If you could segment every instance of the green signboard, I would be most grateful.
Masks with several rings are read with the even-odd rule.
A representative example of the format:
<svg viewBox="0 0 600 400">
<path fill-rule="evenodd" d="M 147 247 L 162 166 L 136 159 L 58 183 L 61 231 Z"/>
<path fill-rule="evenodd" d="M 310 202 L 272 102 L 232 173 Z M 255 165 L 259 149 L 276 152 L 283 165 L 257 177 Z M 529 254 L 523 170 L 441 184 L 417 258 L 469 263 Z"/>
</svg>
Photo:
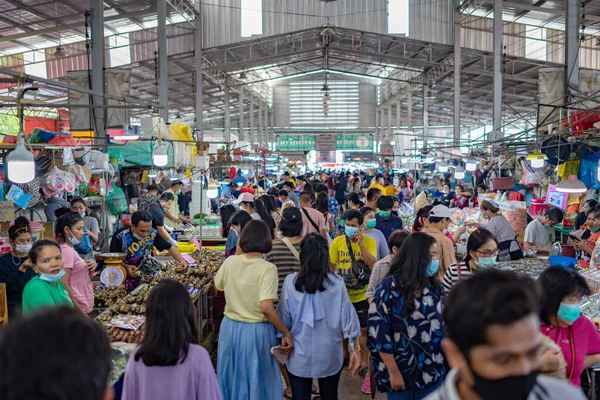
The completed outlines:
<svg viewBox="0 0 600 400">
<path fill-rule="evenodd" d="M 363 135 L 337 135 L 337 150 L 368 151 L 373 151 L 373 145 L 372 136 L 367 134 Z"/>
<path fill-rule="evenodd" d="M 315 137 L 311 135 L 279 135 L 277 141 L 277 146 L 279 151 L 309 151 L 315 149 Z"/>
<path fill-rule="evenodd" d="M 316 140 L 316 136 L 310 135 L 279 135 L 277 141 L 277 146 L 279 151 L 306 151 L 315 150 Z M 372 136 L 368 134 L 363 135 L 336 135 L 336 150 L 353 151 L 373 151 L 373 143 Z"/>
</svg>

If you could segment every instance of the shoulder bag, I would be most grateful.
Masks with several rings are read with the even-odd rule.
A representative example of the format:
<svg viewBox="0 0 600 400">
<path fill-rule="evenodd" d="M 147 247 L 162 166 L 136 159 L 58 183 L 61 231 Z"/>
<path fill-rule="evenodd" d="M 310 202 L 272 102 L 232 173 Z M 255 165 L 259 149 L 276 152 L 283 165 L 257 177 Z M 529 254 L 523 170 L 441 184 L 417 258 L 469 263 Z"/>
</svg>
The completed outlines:
<svg viewBox="0 0 600 400">
<path fill-rule="evenodd" d="M 283 239 L 282 237 L 282 241 L 288 248 L 298 261 L 300 261 L 300 257 L 298 252 L 291 242 L 290 242 L 288 238 L 284 237 Z"/>
<path fill-rule="evenodd" d="M 303 212 L 307 218 L 314 228 L 317 233 L 321 232 L 320 231 L 319 227 L 317 225 L 312 219 L 309 214 L 306 210 L 307 209 L 301 208 Z"/>
<path fill-rule="evenodd" d="M 371 274 L 371 270 L 368 266 L 364 261 L 355 259 L 354 254 L 350 240 L 347 235 L 345 235 L 346 241 L 350 256 L 351 260 L 351 273 L 354 279 L 352 280 L 357 283 L 347 283 L 346 286 L 352 289 L 361 289 L 369 283 L 370 278 Z"/>
</svg>

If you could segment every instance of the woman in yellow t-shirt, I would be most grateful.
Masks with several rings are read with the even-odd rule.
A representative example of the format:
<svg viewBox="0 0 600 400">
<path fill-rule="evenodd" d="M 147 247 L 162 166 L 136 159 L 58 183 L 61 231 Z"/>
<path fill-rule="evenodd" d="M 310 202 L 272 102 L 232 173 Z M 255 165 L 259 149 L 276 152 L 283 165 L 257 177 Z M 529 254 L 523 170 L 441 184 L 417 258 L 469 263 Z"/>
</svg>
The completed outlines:
<svg viewBox="0 0 600 400">
<path fill-rule="evenodd" d="M 239 245 L 244 254 L 228 257 L 215 276 L 214 283 L 216 288 L 224 292 L 226 301 L 225 316 L 221 325 L 219 341 L 217 375 L 224 400 L 281 400 L 283 391 L 278 363 L 270 354 L 270 349 L 276 345 L 276 329 L 283 334 L 281 353 L 289 353 L 293 346 L 291 334 L 279 317 L 272 302 L 277 299 L 278 283 L 277 266 L 262 259 L 263 255 L 270 252 L 272 247 L 271 234 L 267 225 L 261 220 L 254 220 L 247 223 L 240 236 Z"/>
</svg>

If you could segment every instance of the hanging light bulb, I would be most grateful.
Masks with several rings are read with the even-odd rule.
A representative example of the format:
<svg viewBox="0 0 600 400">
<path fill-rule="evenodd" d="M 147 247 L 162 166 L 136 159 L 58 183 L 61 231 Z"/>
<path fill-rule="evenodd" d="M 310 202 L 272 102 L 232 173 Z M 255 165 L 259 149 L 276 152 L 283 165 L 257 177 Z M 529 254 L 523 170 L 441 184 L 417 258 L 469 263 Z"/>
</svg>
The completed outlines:
<svg viewBox="0 0 600 400">
<path fill-rule="evenodd" d="M 164 143 L 159 139 L 154 149 L 153 156 L 153 162 L 155 166 L 162 167 L 167 165 L 168 161 L 168 147 L 166 143 Z"/>
<path fill-rule="evenodd" d="M 24 141 L 24 135 L 23 131 L 18 132 L 16 148 L 7 155 L 7 171 L 9 180 L 15 183 L 27 183 L 33 180 L 35 176 L 35 163 L 33 154 L 25 148 Z"/>
<path fill-rule="evenodd" d="M 157 177 L 157 173 L 155 169 L 154 170 L 153 168 L 149 170 L 148 177 L 151 178 Z"/>
<path fill-rule="evenodd" d="M 584 193 L 588 190 L 586 186 L 582 181 L 578 180 L 576 175 L 570 175 L 567 180 L 563 180 L 557 185 L 555 190 L 558 192 L 567 193 Z"/>
<path fill-rule="evenodd" d="M 467 172 L 468 171 L 472 172 L 476 170 L 478 164 L 476 160 L 472 159 L 467 159 L 465 164 L 465 168 Z"/>
<path fill-rule="evenodd" d="M 458 167 L 455 169 L 454 178 L 458 180 L 464 179 L 465 175 L 465 169 L 461 167 Z"/>
<path fill-rule="evenodd" d="M 531 166 L 534 168 L 539 168 L 543 167 L 547 158 L 547 155 L 541 153 L 539 149 L 535 149 L 532 154 L 527 155 L 527 160 L 530 161 Z"/>
<path fill-rule="evenodd" d="M 450 167 L 448 163 L 444 162 L 442 162 L 438 164 L 438 170 L 443 173 L 444 173 L 448 171 Z"/>
</svg>

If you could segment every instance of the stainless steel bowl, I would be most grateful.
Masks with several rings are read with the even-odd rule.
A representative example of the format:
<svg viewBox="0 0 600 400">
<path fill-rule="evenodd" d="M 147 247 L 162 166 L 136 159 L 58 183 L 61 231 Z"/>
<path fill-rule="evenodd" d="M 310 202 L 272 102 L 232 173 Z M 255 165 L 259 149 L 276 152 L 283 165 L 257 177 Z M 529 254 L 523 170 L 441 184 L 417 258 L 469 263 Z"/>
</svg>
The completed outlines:
<svg viewBox="0 0 600 400">
<path fill-rule="evenodd" d="M 105 260 L 111 260 L 109 259 L 118 260 L 124 260 L 126 257 L 126 253 L 101 253 L 100 256 L 101 257 Z"/>
</svg>

